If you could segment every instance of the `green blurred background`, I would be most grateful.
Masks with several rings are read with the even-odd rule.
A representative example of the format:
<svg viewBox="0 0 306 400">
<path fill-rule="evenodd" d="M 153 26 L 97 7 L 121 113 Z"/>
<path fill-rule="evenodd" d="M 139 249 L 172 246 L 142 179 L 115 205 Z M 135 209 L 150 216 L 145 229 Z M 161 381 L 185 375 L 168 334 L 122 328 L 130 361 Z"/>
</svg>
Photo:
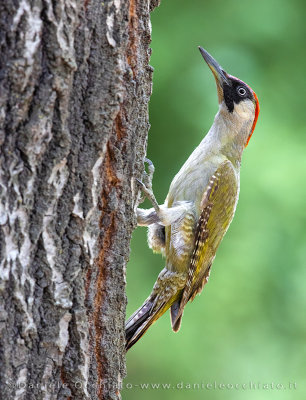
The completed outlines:
<svg viewBox="0 0 306 400">
<path fill-rule="evenodd" d="M 224 399 L 228 400 L 305 399 L 306 395 L 306 267 L 306 45 L 306 2 L 302 0 L 214 0 L 162 0 L 161 5 L 152 15 L 153 36 L 151 65 L 155 68 L 150 113 L 151 130 L 149 134 L 148 157 L 154 162 L 156 169 L 153 186 L 158 202 L 163 203 L 172 179 L 181 166 L 209 129 L 217 110 L 217 96 L 213 77 L 196 47 L 202 45 L 219 61 L 226 71 L 242 79 L 255 90 L 259 98 L 261 109 L 256 130 L 242 159 L 240 198 L 235 218 L 217 253 L 208 285 L 192 304 L 186 306 L 181 331 L 176 334 L 171 331 L 168 311 L 127 354 L 127 376 L 124 382 L 123 399 Z M 138 228 L 134 233 L 130 260 L 127 271 L 128 316 L 138 307 L 149 294 L 157 276 L 164 265 L 164 260 L 151 252 L 146 243 L 146 228 Z M 194 389 L 193 384 L 230 384 L 247 384 L 246 389 Z M 151 389 L 150 385 L 156 383 L 171 383 L 170 389 Z M 271 383 L 284 385 L 285 389 L 271 389 Z M 260 389 L 250 388 L 250 382 L 261 385 Z M 139 388 L 141 383 L 149 383 L 148 389 Z M 287 387 L 296 382 L 296 389 Z M 269 389 L 261 388 L 268 383 Z"/>
</svg>

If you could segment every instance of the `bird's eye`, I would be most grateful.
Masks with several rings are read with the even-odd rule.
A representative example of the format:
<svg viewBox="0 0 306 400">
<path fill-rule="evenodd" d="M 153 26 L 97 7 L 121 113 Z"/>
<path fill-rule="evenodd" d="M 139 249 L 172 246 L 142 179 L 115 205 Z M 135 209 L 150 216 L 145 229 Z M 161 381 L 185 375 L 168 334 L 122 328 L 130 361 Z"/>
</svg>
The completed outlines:
<svg viewBox="0 0 306 400">
<path fill-rule="evenodd" d="M 244 96 L 246 95 L 246 89 L 243 87 L 238 87 L 237 91 L 239 95 L 243 97 Z"/>
</svg>

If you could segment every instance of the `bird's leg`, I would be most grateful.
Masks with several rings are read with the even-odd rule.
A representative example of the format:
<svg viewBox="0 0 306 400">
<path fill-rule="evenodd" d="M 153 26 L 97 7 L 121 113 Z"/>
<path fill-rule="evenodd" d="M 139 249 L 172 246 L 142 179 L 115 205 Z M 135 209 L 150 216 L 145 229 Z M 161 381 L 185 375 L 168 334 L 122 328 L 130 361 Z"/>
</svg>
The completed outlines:
<svg viewBox="0 0 306 400">
<path fill-rule="evenodd" d="M 149 199 L 152 202 L 153 208 L 147 209 L 137 208 L 137 224 L 140 226 L 148 226 L 154 224 L 159 224 L 163 226 L 168 226 L 177 221 L 183 218 L 186 213 L 190 211 L 194 207 L 192 202 L 186 201 L 181 201 L 169 208 L 165 205 L 159 206 L 152 191 L 149 190 L 140 182 L 142 188 L 145 194 Z"/>
<path fill-rule="evenodd" d="M 138 225 L 143 226 L 148 226 L 152 224 L 160 221 L 158 215 L 160 211 L 160 208 L 154 195 L 152 188 L 152 183 L 154 171 L 155 170 L 154 165 L 147 157 L 144 161 L 148 164 L 148 173 L 145 171 L 144 173 L 143 182 L 137 179 L 138 184 L 141 188 L 144 195 L 152 204 L 154 208 L 147 210 L 139 208 L 137 210 L 137 221 Z M 145 200 L 141 199 L 141 202 Z"/>
<path fill-rule="evenodd" d="M 191 206 L 190 202 L 179 202 L 175 205 L 170 208 L 164 205 L 158 205 L 157 201 L 154 195 L 152 188 L 152 180 L 155 169 L 153 163 L 149 159 L 145 159 L 145 161 L 148 165 L 148 173 L 145 172 L 144 179 L 146 181 L 146 185 L 141 181 L 137 179 L 137 181 L 141 188 L 144 194 L 152 204 L 154 208 L 146 209 L 137 208 L 137 224 L 140 226 L 148 226 L 157 223 L 164 226 L 168 226 L 184 216 Z"/>
<path fill-rule="evenodd" d="M 152 185 L 153 177 L 155 169 L 153 162 L 147 158 L 145 158 L 144 161 L 148 166 L 148 172 L 144 171 L 143 177 L 141 181 L 137 179 L 138 184 L 140 185 L 145 196 L 140 199 L 140 203 L 142 203 L 145 199 L 145 197 L 149 199 L 154 206 L 155 209 L 157 203 L 155 197 L 152 190 Z"/>
<path fill-rule="evenodd" d="M 140 226 L 148 226 L 154 223 L 160 222 L 159 214 L 160 212 L 160 208 L 155 197 L 153 192 L 152 189 L 148 188 L 144 183 L 137 179 L 137 181 L 141 188 L 143 193 L 144 193 L 145 197 L 147 197 L 154 207 L 146 210 L 141 208 L 137 208 L 137 224 Z"/>
</svg>

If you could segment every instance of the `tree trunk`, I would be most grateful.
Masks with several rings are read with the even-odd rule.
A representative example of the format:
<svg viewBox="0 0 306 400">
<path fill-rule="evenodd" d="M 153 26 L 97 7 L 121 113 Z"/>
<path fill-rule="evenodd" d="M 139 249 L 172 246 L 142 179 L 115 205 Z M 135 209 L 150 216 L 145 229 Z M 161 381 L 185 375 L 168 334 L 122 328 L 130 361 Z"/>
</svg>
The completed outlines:
<svg viewBox="0 0 306 400">
<path fill-rule="evenodd" d="M 118 399 L 121 382 L 125 374 L 124 326 L 126 301 L 125 292 L 125 266 L 128 258 L 131 233 L 135 226 L 134 210 L 138 200 L 138 189 L 134 180 L 142 176 L 148 128 L 147 106 L 151 92 L 152 69 L 149 65 L 150 22 L 148 13 L 159 2 L 146 0 L 86 0 L 81 4 L 74 0 L 18 0 L 7 0 L 0 3 L 1 44 L 0 87 L 0 247 L 0 382 L 2 399 Z"/>
</svg>

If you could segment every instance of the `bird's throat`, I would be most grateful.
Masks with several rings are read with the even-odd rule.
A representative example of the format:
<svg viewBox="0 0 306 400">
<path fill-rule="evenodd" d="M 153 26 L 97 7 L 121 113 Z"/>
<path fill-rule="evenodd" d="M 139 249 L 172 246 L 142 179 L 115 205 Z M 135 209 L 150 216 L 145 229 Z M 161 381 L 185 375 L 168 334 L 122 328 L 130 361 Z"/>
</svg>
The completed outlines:
<svg viewBox="0 0 306 400">
<path fill-rule="evenodd" d="M 254 104 L 250 101 L 236 105 L 234 111 L 231 113 L 228 112 L 225 106 L 221 105 L 219 111 L 216 116 L 213 124 L 209 133 L 214 144 L 215 148 L 218 142 L 219 151 L 230 160 L 235 160 L 240 162 L 241 160 L 242 153 L 249 139 L 250 133 L 251 133 L 254 120 Z"/>
</svg>

